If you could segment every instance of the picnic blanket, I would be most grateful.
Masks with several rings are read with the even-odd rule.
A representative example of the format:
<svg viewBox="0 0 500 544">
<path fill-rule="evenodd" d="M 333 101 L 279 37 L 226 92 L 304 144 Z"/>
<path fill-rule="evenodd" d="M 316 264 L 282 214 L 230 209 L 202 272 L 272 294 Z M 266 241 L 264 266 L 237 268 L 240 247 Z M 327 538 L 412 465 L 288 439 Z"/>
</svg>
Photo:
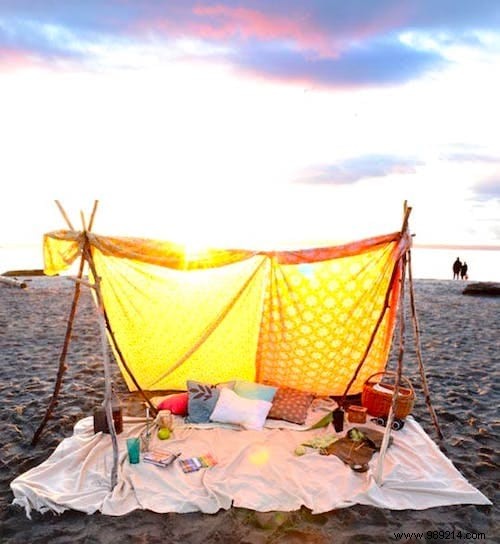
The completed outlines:
<svg viewBox="0 0 500 544">
<path fill-rule="evenodd" d="M 119 455 L 118 482 L 114 489 L 110 490 L 110 477 L 113 460 L 111 437 L 107 434 L 93 432 L 93 420 L 89 416 L 76 423 L 72 437 L 65 438 L 45 462 L 20 475 L 10 483 L 14 498 L 13 503 L 24 507 L 28 516 L 32 510 L 61 513 L 69 508 L 91 514 L 95 512 L 118 516 L 140 508 L 162 513 L 171 512 L 184 513 L 197 511 L 212 513 L 235 506 L 261 511 L 293 511 L 305 506 L 315 514 L 358 504 L 371 505 L 395 510 L 416 509 L 458 504 L 492 504 L 487 498 L 464 478 L 413 418 L 409 417 L 403 430 L 392 433 L 393 440 L 385 458 L 382 484 L 378 486 L 373 475 L 379 453 L 375 453 L 369 463 L 369 470 L 362 473 L 355 472 L 335 455 L 321 455 L 318 450 L 308 447 L 305 455 L 298 456 L 294 452 L 298 446 L 319 436 L 334 432 L 332 427 L 307 431 L 288 428 L 265 428 L 261 431 L 241 430 L 215 425 L 193 427 L 177 422 L 171 439 L 161 441 L 153 433 L 150 445 L 151 449 L 171 451 L 182 455 L 166 468 L 143 462 L 134 465 L 128 462 L 126 437 L 141 435 L 145 421 L 138 418 L 124 418 L 124 430 L 118 437 Z M 182 459 L 210 454 L 217 465 L 187 473 L 182 470 Z M 374 429 L 382 430 L 371 423 Z"/>
</svg>

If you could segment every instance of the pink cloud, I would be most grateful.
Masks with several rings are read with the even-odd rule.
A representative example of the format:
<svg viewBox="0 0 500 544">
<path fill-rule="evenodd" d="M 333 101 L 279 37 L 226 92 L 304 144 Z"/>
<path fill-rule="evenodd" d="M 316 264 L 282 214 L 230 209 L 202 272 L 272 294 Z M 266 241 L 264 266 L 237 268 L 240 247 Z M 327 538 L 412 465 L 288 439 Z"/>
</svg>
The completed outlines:
<svg viewBox="0 0 500 544">
<path fill-rule="evenodd" d="M 226 39 L 237 36 L 247 39 L 255 38 L 268 41 L 275 40 L 293 40 L 299 44 L 331 55 L 333 51 L 333 41 L 331 35 L 311 23 L 306 16 L 289 17 L 267 13 L 243 7 L 232 7 L 220 4 L 212 6 L 198 6 L 193 9 L 194 14 L 200 17 L 208 18 L 206 22 L 193 23 L 193 29 L 200 37 L 219 40 Z"/>
<path fill-rule="evenodd" d="M 2 49 L 0 52 L 0 67 L 2 72 L 15 71 L 26 67 L 39 65 L 39 62 L 33 55 L 23 51 L 17 50 Z"/>
</svg>

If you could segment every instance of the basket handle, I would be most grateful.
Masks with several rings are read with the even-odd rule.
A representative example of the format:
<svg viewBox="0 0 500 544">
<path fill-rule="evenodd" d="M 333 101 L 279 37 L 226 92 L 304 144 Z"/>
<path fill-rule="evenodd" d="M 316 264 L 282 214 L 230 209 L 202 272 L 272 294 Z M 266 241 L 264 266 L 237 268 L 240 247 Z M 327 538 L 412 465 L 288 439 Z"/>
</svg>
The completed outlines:
<svg viewBox="0 0 500 544">
<path fill-rule="evenodd" d="M 371 379 L 378 375 L 386 375 L 396 377 L 396 372 L 390 371 L 381 371 L 383 372 L 378 372 L 371 375 L 365 382 L 365 384 L 375 383 L 374 382 L 370 382 Z M 412 393 L 415 394 L 414 389 L 409 379 L 402 375 L 401 379 L 405 381 Z"/>
</svg>

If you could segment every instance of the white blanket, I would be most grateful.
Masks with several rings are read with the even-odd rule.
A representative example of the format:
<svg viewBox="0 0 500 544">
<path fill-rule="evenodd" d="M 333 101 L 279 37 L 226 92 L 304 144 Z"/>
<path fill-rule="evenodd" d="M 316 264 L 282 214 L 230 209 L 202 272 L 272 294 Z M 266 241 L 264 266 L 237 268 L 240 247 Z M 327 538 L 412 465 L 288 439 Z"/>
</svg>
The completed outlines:
<svg viewBox="0 0 500 544">
<path fill-rule="evenodd" d="M 197 511 L 212 513 L 235 506 L 261 511 L 293 511 L 305 506 L 316 514 L 357 504 L 371 505 L 391 509 L 425 509 L 430 507 L 458 504 L 492 504 L 485 496 L 467 482 L 431 440 L 416 421 L 409 417 L 403 430 L 393 433 L 393 443 L 388 450 L 384 466 L 382 486 L 377 486 L 373 474 L 379 453 L 373 456 L 368 473 L 356 473 L 334 455 L 324 456 L 311 449 L 306 455 L 296 456 L 293 451 L 301 443 L 319 435 L 333 433 L 332 428 L 301 432 L 296 430 L 267 428 L 262 431 L 243 431 L 217 427 L 201 429 L 178 425 L 170 440 L 161 441 L 153 435 L 152 448 L 179 451 L 183 458 L 211 453 L 218 462 L 216 466 L 185 474 L 178 460 L 164 469 L 144 462 L 133 465 L 129 464 L 126 448 L 126 437 L 139 435 L 144 428 L 144 421 L 125 417 L 123 433 L 118 436 L 119 450 L 118 485 L 110 492 L 110 477 L 112 465 L 112 450 L 110 436 L 102 433 L 93 434 L 93 418 L 86 418 L 76 423 L 73 436 L 64 439 L 50 457 L 40 465 L 17 477 L 11 484 L 15 504 L 23 506 L 28 516 L 31 510 L 61 512 L 72 509 L 90 514 L 98 511 L 108 515 L 122 515 L 136 509 L 183 513 Z"/>
</svg>

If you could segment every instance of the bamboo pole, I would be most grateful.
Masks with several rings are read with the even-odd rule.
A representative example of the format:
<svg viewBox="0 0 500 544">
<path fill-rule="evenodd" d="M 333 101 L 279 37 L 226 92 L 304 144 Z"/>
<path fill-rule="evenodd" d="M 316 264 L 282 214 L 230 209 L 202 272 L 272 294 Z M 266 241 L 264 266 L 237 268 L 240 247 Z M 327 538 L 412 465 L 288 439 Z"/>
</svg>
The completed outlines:
<svg viewBox="0 0 500 544">
<path fill-rule="evenodd" d="M 437 433 L 439 439 L 443 439 L 443 435 L 439 425 L 438 419 L 432 404 L 421 351 L 420 332 L 416 309 L 411 261 L 411 251 L 408 251 L 408 271 L 409 287 L 411 312 L 414 330 L 415 346 L 416 353 L 425 401 Z"/>
</svg>

